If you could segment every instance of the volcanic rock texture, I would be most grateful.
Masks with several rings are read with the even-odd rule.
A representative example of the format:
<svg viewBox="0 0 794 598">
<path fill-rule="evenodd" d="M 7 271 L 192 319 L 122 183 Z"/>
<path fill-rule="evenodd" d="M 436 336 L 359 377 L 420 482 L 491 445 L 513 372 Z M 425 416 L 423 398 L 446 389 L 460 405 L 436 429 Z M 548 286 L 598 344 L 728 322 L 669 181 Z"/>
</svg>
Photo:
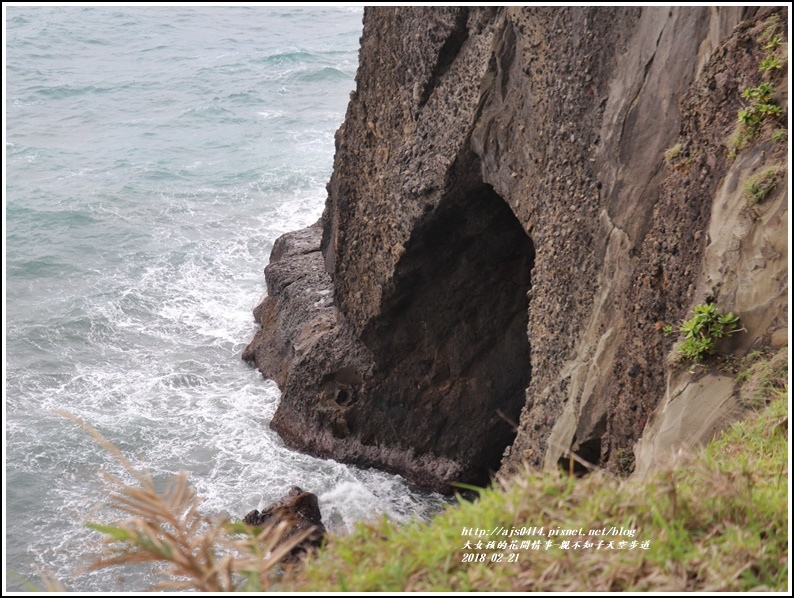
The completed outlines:
<svg viewBox="0 0 794 598">
<path fill-rule="evenodd" d="M 738 412 L 732 381 L 713 364 L 694 369 L 669 361 L 675 339 L 659 332 L 664 323 L 677 328 L 693 306 L 708 299 L 740 315 L 747 332 L 734 335 L 720 349 L 740 356 L 755 347 L 787 343 L 787 198 L 786 143 L 772 141 L 770 124 L 734 156 L 727 141 L 745 104 L 740 92 L 768 80 L 778 90 L 787 89 L 785 70 L 760 73 L 764 32 L 771 28 L 785 36 L 788 11 L 777 8 L 551 8 L 367 8 L 355 91 L 336 139 L 336 155 L 325 212 L 318 225 L 279 238 L 266 269 L 268 295 L 254 313 L 260 328 L 244 355 L 278 383 L 284 394 L 272 425 L 288 445 L 322 456 L 399 473 L 421 486 L 449 492 L 454 482 L 482 484 L 498 469 L 556 467 L 576 454 L 578 470 L 589 464 L 623 472 L 650 470 L 672 450 L 707 440 Z M 749 207 L 742 186 L 750 175 L 773 164 L 783 164 L 777 187 L 760 204 Z M 773 100 L 786 107 L 785 91 L 776 92 Z M 679 144 L 679 151 L 666 161 L 664 151 Z"/>
</svg>

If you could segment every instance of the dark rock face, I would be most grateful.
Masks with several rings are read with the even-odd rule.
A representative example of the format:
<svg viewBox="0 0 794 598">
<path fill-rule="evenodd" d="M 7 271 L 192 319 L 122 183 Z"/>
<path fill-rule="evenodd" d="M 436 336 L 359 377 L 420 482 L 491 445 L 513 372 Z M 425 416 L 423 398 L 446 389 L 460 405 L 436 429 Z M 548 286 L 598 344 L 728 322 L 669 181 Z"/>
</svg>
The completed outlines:
<svg viewBox="0 0 794 598">
<path fill-rule="evenodd" d="M 266 271 L 268 298 L 254 311 L 261 328 L 244 355 L 282 387 L 282 401 L 271 425 L 290 446 L 322 456 L 396 472 L 423 486 L 446 491 L 454 481 L 482 484 L 500 466 L 553 467 L 571 451 L 591 462 L 617 469 L 643 432 L 649 416 L 671 390 L 665 357 L 673 341 L 655 331 L 656 322 L 675 323 L 707 295 L 756 315 L 757 328 L 745 346 L 779 332 L 786 320 L 778 284 L 742 304 L 740 287 L 753 278 L 742 261 L 709 265 L 709 247 L 727 212 L 711 208 L 729 179 L 758 166 L 770 150 L 751 152 L 732 166 L 720 145 L 735 121 L 742 88 L 757 84 L 757 33 L 729 37 L 734 26 L 756 13 L 745 8 L 503 8 L 437 7 L 366 9 L 357 85 L 336 140 L 335 164 L 321 223 L 278 239 Z M 743 232 L 740 250 L 779 256 L 764 262 L 771 272 L 786 262 L 781 251 L 761 248 L 779 235 Z M 679 140 L 685 144 L 687 167 L 670 172 L 662 154 Z"/>
<path fill-rule="evenodd" d="M 322 522 L 317 496 L 312 493 L 305 492 L 297 486 L 293 486 L 286 496 L 261 511 L 253 510 L 245 516 L 244 521 L 248 525 L 264 527 L 275 526 L 283 522 L 288 524 L 287 530 L 277 546 L 282 544 L 298 534 L 308 530 L 312 530 L 311 534 L 288 553 L 283 562 L 288 563 L 298 562 L 305 554 L 320 547 L 326 534 L 326 530 Z"/>
<path fill-rule="evenodd" d="M 488 474 L 497 470 L 505 447 L 512 443 L 530 375 L 529 346 L 526 329 L 530 276 L 534 255 L 534 246 L 503 200 L 488 185 L 480 185 L 463 197 L 446 198 L 433 214 L 414 230 L 395 272 L 393 283 L 382 290 L 381 311 L 363 330 L 362 340 L 373 356 L 372 376 L 367 388 L 369 396 L 379 397 L 377 411 L 370 406 L 352 412 L 348 421 L 354 430 L 363 430 L 366 441 L 403 447 L 420 455 L 432 455 L 453 463 L 452 479 L 483 484 L 488 482 Z M 368 424 L 375 412 L 388 427 L 375 435 Z"/>
<path fill-rule="evenodd" d="M 378 466 L 402 473 L 422 485 L 448 491 L 445 480 L 487 483 L 489 474 L 497 471 L 505 447 L 512 443 L 530 375 L 527 323 L 528 292 L 534 253 L 533 245 L 503 200 L 486 184 L 469 189 L 466 197 L 450 200 L 411 235 L 398 270 L 399 283 L 384 290 L 383 312 L 371 320 L 360 340 L 352 340 L 331 300 L 329 278 L 322 268 L 318 227 L 283 236 L 276 246 L 267 271 L 270 295 L 255 312 L 262 329 L 244 354 L 285 388 L 303 389 L 300 378 L 280 379 L 286 363 L 293 373 L 305 368 L 318 378 L 316 402 L 282 401 L 272 425 L 290 446 L 367 466 Z M 314 360 L 322 357 L 322 371 Z M 472 443 L 473 432 L 480 440 Z"/>
</svg>

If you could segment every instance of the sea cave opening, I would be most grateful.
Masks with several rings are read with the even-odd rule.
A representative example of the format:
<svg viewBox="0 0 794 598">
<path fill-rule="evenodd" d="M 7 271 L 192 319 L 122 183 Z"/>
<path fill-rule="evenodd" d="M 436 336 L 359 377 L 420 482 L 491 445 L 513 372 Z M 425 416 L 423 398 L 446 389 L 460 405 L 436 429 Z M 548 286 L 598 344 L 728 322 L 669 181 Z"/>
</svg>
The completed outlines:
<svg viewBox="0 0 794 598">
<path fill-rule="evenodd" d="M 535 257 L 535 246 L 507 203 L 490 185 L 479 183 L 458 194 L 450 194 L 416 226 L 396 269 L 392 283 L 384 288 L 381 316 L 366 329 L 363 340 L 372 349 L 379 370 L 381 406 L 400 423 L 400 433 L 388 441 L 400 444 L 417 454 L 455 463 L 453 477 L 462 482 L 486 485 L 500 465 L 505 448 L 513 443 L 530 379 L 530 343 L 527 336 L 531 275 Z"/>
</svg>

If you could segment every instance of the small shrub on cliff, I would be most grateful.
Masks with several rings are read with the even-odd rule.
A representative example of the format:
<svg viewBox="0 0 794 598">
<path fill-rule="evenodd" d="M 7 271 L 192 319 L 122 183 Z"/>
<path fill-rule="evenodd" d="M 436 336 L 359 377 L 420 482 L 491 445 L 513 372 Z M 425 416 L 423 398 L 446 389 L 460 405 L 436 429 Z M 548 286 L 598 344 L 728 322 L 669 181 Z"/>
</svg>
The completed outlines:
<svg viewBox="0 0 794 598">
<path fill-rule="evenodd" d="M 672 163 L 680 156 L 682 149 L 682 143 L 677 143 L 664 152 L 664 157 L 668 164 Z"/>
<path fill-rule="evenodd" d="M 770 83 L 762 83 L 758 87 L 745 89 L 742 93 L 743 98 L 750 101 L 750 105 L 738 111 L 738 122 L 742 126 L 752 135 L 756 134 L 764 122 L 779 120 L 783 114 L 782 108 L 773 101 L 772 97 L 775 92 L 775 90 Z"/>
<path fill-rule="evenodd" d="M 768 44 L 773 38 L 777 37 L 777 33 L 781 25 L 779 14 L 773 14 L 766 19 L 765 24 L 766 26 L 760 37 L 759 42 L 763 45 Z"/>
<path fill-rule="evenodd" d="M 778 398 L 779 394 L 786 390 L 788 382 L 788 347 L 783 347 L 775 353 L 768 349 L 752 352 L 743 358 L 741 362 L 742 371 L 737 375 L 736 380 L 740 386 L 738 399 L 741 404 L 752 409 L 762 409 Z"/>
<path fill-rule="evenodd" d="M 766 51 L 773 51 L 782 45 L 783 41 L 779 36 L 773 35 L 769 40 L 763 47 Z"/>
<path fill-rule="evenodd" d="M 766 104 L 770 101 L 772 96 L 775 91 L 770 83 L 763 83 L 758 86 L 759 87 L 746 89 L 741 93 L 744 98 L 752 101 L 754 105 Z"/>
<path fill-rule="evenodd" d="M 773 142 L 778 143 L 783 143 L 787 142 L 788 138 L 788 134 L 787 129 L 783 128 L 779 128 L 772 132 L 771 138 Z"/>
<path fill-rule="evenodd" d="M 777 56 L 771 55 L 763 59 L 759 66 L 759 71 L 764 72 L 774 70 L 778 70 L 782 69 L 782 64 L 780 60 Z"/>
<path fill-rule="evenodd" d="M 680 331 L 684 336 L 684 340 L 678 347 L 678 355 L 680 359 L 700 363 L 707 357 L 716 353 L 716 341 L 730 334 L 740 331 L 739 324 L 739 317 L 730 312 L 726 314 L 720 314 L 713 303 L 704 303 L 696 306 L 693 311 L 693 316 L 688 320 L 682 323 Z"/>
<path fill-rule="evenodd" d="M 768 123 L 774 126 L 783 121 L 785 113 L 782 107 L 778 105 L 772 97 L 775 91 L 770 83 L 762 83 L 758 87 L 745 89 L 741 94 L 744 99 L 749 100 L 750 104 L 739 110 L 737 114 L 737 124 L 732 134 L 727 141 L 730 157 L 735 157 L 736 152 L 758 137 L 762 127 Z"/>
<path fill-rule="evenodd" d="M 781 36 L 783 33 L 780 21 L 778 15 L 774 15 L 767 20 L 767 25 L 758 42 L 766 52 L 765 58 L 761 62 L 759 66 L 759 71 L 763 73 L 767 73 L 771 71 L 782 70 L 787 61 L 787 50 L 785 40 Z"/>
<path fill-rule="evenodd" d="M 783 167 L 777 165 L 773 165 L 764 169 L 752 176 L 748 178 L 744 185 L 743 195 L 748 206 L 752 206 L 763 201 L 776 187 L 782 175 Z"/>
<path fill-rule="evenodd" d="M 742 91 L 742 97 L 750 103 L 738 111 L 735 129 L 726 142 L 729 158 L 735 158 L 739 151 L 758 138 L 765 125 L 777 126 L 785 121 L 786 111 L 774 98 L 775 90 L 769 81 Z M 766 20 L 764 29 L 757 41 L 766 54 L 759 64 L 759 70 L 766 79 L 774 79 L 777 72 L 783 72 L 788 59 L 787 46 L 784 29 L 779 17 L 776 13 Z"/>
</svg>

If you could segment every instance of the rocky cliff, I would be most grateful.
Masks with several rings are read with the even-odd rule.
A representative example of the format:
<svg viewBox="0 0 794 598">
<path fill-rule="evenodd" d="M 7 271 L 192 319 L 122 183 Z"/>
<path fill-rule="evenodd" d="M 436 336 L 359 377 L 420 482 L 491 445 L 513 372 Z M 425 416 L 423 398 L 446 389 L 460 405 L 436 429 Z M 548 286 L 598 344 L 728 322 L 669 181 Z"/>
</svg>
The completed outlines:
<svg viewBox="0 0 794 598">
<path fill-rule="evenodd" d="M 695 369 L 669 360 L 676 337 L 660 333 L 665 324 L 677 329 L 693 306 L 708 300 L 739 314 L 747 331 L 732 335 L 719 349 L 739 357 L 756 347 L 787 344 L 787 143 L 781 141 L 785 114 L 765 115 L 737 137 L 737 113 L 750 102 L 741 91 L 769 82 L 773 90 L 769 105 L 788 106 L 786 68 L 758 70 L 771 51 L 785 60 L 787 10 L 776 8 L 499 8 L 372 8 L 365 11 L 357 84 L 336 140 L 336 157 L 322 222 L 277 240 L 266 272 L 268 295 L 254 313 L 260 328 L 244 355 L 278 383 L 284 394 L 272 425 L 288 445 L 318 455 L 394 471 L 423 486 L 448 491 L 452 482 L 484 483 L 500 467 L 555 467 L 575 455 L 578 461 L 625 472 L 649 470 L 671 450 L 706 440 L 737 412 L 733 381 L 713 360 Z M 748 201 L 743 185 L 752 175 L 775 165 L 773 187 L 759 202 Z"/>
</svg>

